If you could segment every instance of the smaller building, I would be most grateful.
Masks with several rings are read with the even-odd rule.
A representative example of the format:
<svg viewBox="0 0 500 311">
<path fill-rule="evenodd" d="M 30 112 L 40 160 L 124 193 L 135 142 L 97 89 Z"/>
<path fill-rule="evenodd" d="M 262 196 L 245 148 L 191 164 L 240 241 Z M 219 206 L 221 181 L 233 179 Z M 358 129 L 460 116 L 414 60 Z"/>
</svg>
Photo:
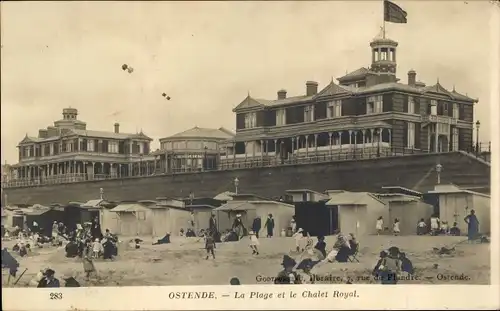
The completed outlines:
<svg viewBox="0 0 500 311">
<path fill-rule="evenodd" d="M 376 234 L 376 221 L 381 215 L 387 224 L 389 216 L 386 204 L 372 193 L 364 192 L 356 192 L 340 191 L 336 191 L 327 191 L 331 199 L 325 204 L 331 206 L 337 206 L 338 208 L 339 228 L 342 233 L 347 234 L 353 233 L 357 236 Z M 385 224 L 386 228 L 389 225 Z"/>
<path fill-rule="evenodd" d="M 479 222 L 479 231 L 484 234 L 487 234 L 491 232 L 491 197 L 488 195 L 468 190 L 461 189 L 454 185 L 436 185 L 434 190 L 427 193 L 430 194 L 435 194 L 438 198 L 439 218 L 443 221 L 447 221 L 450 225 L 456 222 L 462 234 L 467 234 L 467 223 L 465 223 L 464 218 L 469 215 L 471 210 L 474 210 Z"/>
<path fill-rule="evenodd" d="M 228 130 L 222 127 L 217 129 L 206 128 L 202 128 L 195 126 L 195 127 L 180 133 L 160 139 L 160 150 L 155 152 L 154 155 L 159 158 L 160 164 L 159 169 L 164 172 L 186 172 L 212 170 L 217 169 L 219 157 L 226 151 L 219 148 L 220 143 L 233 138 L 235 134 Z"/>
<path fill-rule="evenodd" d="M 292 201 L 295 208 L 295 217 L 297 228 L 300 228 L 307 232 L 312 236 L 325 236 L 334 234 L 338 229 L 338 207 L 326 205 L 330 198 L 327 194 L 321 193 L 307 189 L 299 189 L 295 190 L 286 190 L 286 197 Z"/>
<path fill-rule="evenodd" d="M 234 192 L 226 191 L 221 193 L 219 193 L 216 197 L 215 195 L 214 199 L 220 201 L 225 202 L 233 200 L 233 196 L 236 194 Z"/>
<path fill-rule="evenodd" d="M 376 195 L 379 199 L 385 202 L 389 209 L 388 219 L 384 219 L 384 221 L 388 221 L 387 226 L 392 230 L 393 223 L 396 218 L 399 220 L 400 226 L 400 235 L 412 235 L 416 234 L 416 229 L 418 222 L 422 219 L 427 222 L 434 213 L 434 205 L 428 204 L 421 200 L 419 196 L 415 196 L 398 193 L 382 193 Z"/>
<path fill-rule="evenodd" d="M 232 200 L 214 210 L 216 213 L 219 225 L 219 230 L 222 231 L 230 230 L 237 214 L 240 214 L 244 226 L 248 229 L 252 229 L 253 220 L 259 216 L 261 219 L 261 235 L 265 235 L 265 226 L 264 226 L 269 214 L 272 214 L 275 222 L 274 235 L 279 236 L 282 230 L 288 230 L 293 216 L 295 213 L 295 209 L 293 205 L 282 202 L 268 200 L 261 197 L 249 194 L 243 194 L 239 195 L 234 195 Z"/>
<path fill-rule="evenodd" d="M 153 214 L 150 207 L 156 205 L 156 201 L 140 201 L 138 202 L 122 202 L 109 211 L 115 213 L 116 213 L 117 227 L 116 233 L 125 236 L 140 236 L 151 235 L 153 231 L 152 228 L 152 221 Z"/>
</svg>

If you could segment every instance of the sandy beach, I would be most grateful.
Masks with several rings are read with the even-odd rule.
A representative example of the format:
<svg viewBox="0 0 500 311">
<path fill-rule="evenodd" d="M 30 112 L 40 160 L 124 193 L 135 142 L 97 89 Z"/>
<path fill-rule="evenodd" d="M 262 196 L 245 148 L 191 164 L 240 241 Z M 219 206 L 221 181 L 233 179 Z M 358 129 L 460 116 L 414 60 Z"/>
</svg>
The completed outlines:
<svg viewBox="0 0 500 311">
<path fill-rule="evenodd" d="M 210 258 L 206 261 L 203 242 L 195 238 L 173 237 L 170 244 L 152 245 L 152 238 L 141 237 L 144 241 L 139 249 L 128 247 L 129 237 L 120 237 L 119 255 L 112 261 L 96 260 L 95 264 L 98 274 L 96 278 L 85 281 L 81 259 L 65 257 L 64 247 L 48 247 L 40 249 L 34 249 L 28 257 L 21 258 L 11 251 L 20 264 L 18 276 L 27 268 L 28 269 L 15 287 L 26 287 L 39 270 L 48 267 L 54 269 L 63 286 L 61 275 L 71 272 L 82 286 L 137 286 L 186 285 L 226 285 L 232 277 L 238 277 L 242 284 L 261 284 L 272 283 L 269 277 L 274 277 L 281 269 L 280 263 L 284 254 L 288 254 L 299 262 L 299 255 L 292 251 L 295 244 L 292 238 L 260 238 L 260 255 L 251 255 L 248 238 L 235 242 L 217 244 L 215 260 Z M 377 283 L 370 276 L 372 270 L 377 261 L 379 252 L 391 246 L 398 246 L 412 261 L 416 271 L 416 280 L 402 280 L 399 284 L 490 284 L 490 244 L 467 244 L 466 237 L 436 236 L 368 236 L 360 238 L 359 263 L 329 263 L 314 269 L 314 273 L 325 279 L 319 283 L 340 283 L 341 277 L 348 277 L 356 284 Z M 454 253 L 447 255 L 440 255 L 432 249 L 444 247 L 450 248 L 456 245 Z M 326 237 L 327 249 L 331 249 L 335 236 Z M 4 246 L 10 250 L 15 241 L 4 241 Z M 7 281 L 7 270 L 2 268 L 3 284 Z"/>
</svg>

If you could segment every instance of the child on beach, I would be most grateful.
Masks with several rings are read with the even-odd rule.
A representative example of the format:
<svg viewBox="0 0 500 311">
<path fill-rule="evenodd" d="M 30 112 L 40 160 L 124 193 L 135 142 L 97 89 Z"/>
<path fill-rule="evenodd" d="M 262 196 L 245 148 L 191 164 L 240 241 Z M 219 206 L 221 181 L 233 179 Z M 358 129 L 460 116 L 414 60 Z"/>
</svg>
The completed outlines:
<svg viewBox="0 0 500 311">
<path fill-rule="evenodd" d="M 299 228 L 298 231 L 293 234 L 293 237 L 295 241 L 296 247 L 296 251 L 298 254 L 301 250 L 301 242 L 303 239 L 303 233 L 302 235 L 303 229 L 301 228 Z M 303 250 L 304 246 L 303 248 L 302 246 L 302 252 Z"/>
<path fill-rule="evenodd" d="M 99 258 L 99 257 L 103 250 L 103 247 L 98 238 L 96 238 L 92 246 L 93 254 L 93 258 L 95 259 Z"/>
<path fill-rule="evenodd" d="M 259 255 L 258 248 L 258 247 L 260 244 L 258 239 L 254 231 L 249 231 L 250 245 L 251 250 L 252 248 L 252 254 Z"/>
<path fill-rule="evenodd" d="M 393 232 L 395 236 L 398 236 L 400 233 L 400 222 L 398 218 L 397 217 L 394 221 L 393 228 Z"/>
<path fill-rule="evenodd" d="M 376 223 L 376 227 L 377 235 L 380 235 L 382 232 L 384 227 L 383 226 L 384 222 L 383 221 L 383 217 L 381 216 L 377 219 Z"/>
<path fill-rule="evenodd" d="M 215 251 L 214 253 L 215 245 L 215 241 L 212 235 L 210 235 L 208 231 L 205 234 L 205 248 L 207 253 L 206 258 L 206 260 L 208 260 L 210 253 L 212 256 L 214 260 L 215 258 Z"/>
</svg>

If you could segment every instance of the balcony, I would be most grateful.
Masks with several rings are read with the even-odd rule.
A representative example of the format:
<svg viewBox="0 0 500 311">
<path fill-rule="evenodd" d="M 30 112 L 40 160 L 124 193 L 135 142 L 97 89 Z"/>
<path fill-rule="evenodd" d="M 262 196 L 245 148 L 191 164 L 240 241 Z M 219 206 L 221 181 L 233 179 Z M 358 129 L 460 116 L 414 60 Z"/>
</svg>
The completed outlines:
<svg viewBox="0 0 500 311">
<path fill-rule="evenodd" d="M 457 125 L 457 119 L 452 117 L 435 115 L 430 115 L 426 116 L 422 116 L 422 122 L 438 123 L 442 123 L 452 125 Z"/>
</svg>

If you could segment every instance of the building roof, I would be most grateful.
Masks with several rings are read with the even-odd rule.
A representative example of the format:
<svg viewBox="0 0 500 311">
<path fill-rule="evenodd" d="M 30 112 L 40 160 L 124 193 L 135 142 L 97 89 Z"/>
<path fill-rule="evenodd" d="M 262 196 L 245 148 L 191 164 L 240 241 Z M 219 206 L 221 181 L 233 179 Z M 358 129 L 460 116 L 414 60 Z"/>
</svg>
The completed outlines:
<svg viewBox="0 0 500 311">
<path fill-rule="evenodd" d="M 331 199 L 325 205 L 370 205 L 374 200 L 379 202 L 385 205 L 385 202 L 384 202 L 378 198 L 373 194 L 368 192 L 351 192 L 343 191 L 345 192 L 330 193 Z"/>
<path fill-rule="evenodd" d="M 283 106 L 301 103 L 305 103 L 318 98 L 330 96 L 343 95 L 359 95 L 387 91 L 399 91 L 423 95 L 424 94 L 432 93 L 446 96 L 454 100 L 477 102 L 478 100 L 459 93 L 455 91 L 447 91 L 439 82 L 434 85 L 425 87 L 413 86 L 397 82 L 393 82 L 381 83 L 369 86 L 354 87 L 352 86 L 339 85 L 331 81 L 329 84 L 316 94 L 312 96 L 308 96 L 304 95 L 300 96 L 288 97 L 284 99 L 269 100 L 265 99 L 258 99 L 254 98 L 249 95 L 232 111 L 235 112 L 239 110 L 255 108 L 259 107 L 264 108 L 268 107 Z M 378 74 L 363 67 L 346 75 L 338 79 L 343 81 L 356 76 L 362 76 L 368 74 Z"/>
<path fill-rule="evenodd" d="M 315 193 L 323 195 L 326 195 L 323 193 L 308 189 L 293 189 L 291 190 L 287 190 L 284 192 L 289 193 Z"/>
<path fill-rule="evenodd" d="M 71 134 L 75 134 L 79 136 L 83 136 L 99 138 L 118 139 L 142 139 L 153 140 L 149 137 L 141 131 L 141 132 L 133 134 L 134 133 L 119 133 L 103 131 L 87 130 L 75 129 L 71 129 L 68 133 L 63 136 L 70 136 Z"/>
<path fill-rule="evenodd" d="M 207 128 L 201 128 L 196 126 L 192 128 L 165 138 L 159 139 L 162 140 L 174 139 L 185 138 L 196 138 L 219 139 L 227 139 L 231 138 L 235 136 L 235 134 L 228 130 L 222 127 L 217 129 Z"/>
<path fill-rule="evenodd" d="M 348 73 L 345 75 L 336 79 L 339 81 L 342 81 L 354 79 L 360 77 L 362 77 L 369 73 L 373 73 L 368 68 L 362 67 L 360 68 Z"/>
<path fill-rule="evenodd" d="M 137 203 L 123 203 L 125 204 L 120 204 L 110 210 L 112 212 L 124 212 L 122 213 L 129 212 L 131 213 L 136 212 L 143 211 L 147 211 L 148 209 L 147 207 L 141 204 Z"/>
<path fill-rule="evenodd" d="M 392 202 L 417 202 L 422 200 L 419 197 L 407 195 L 406 194 L 388 193 L 384 193 L 375 195 L 381 200 L 387 203 Z"/>
<path fill-rule="evenodd" d="M 294 205 L 288 204 L 283 202 L 271 201 L 230 201 L 225 204 L 221 206 L 214 209 L 214 211 L 241 211 L 254 210 L 258 209 L 258 205 L 261 204 L 273 204 L 290 208 L 295 208 Z"/>
<path fill-rule="evenodd" d="M 491 196 L 486 194 L 469 190 L 460 188 L 455 185 L 451 184 L 447 184 L 449 185 L 436 185 L 434 190 L 431 190 L 426 193 L 433 194 L 450 194 L 465 193 L 486 197 L 491 198 Z"/>
<path fill-rule="evenodd" d="M 105 200 L 101 199 L 96 199 L 94 200 L 90 200 L 85 203 L 81 205 L 81 207 L 86 208 L 100 208 L 101 204 L 105 202 Z"/>
<path fill-rule="evenodd" d="M 233 200 L 233 195 L 234 197 L 235 193 L 228 191 L 226 191 L 219 194 L 214 197 L 215 200 L 224 201 L 229 201 Z"/>
</svg>

